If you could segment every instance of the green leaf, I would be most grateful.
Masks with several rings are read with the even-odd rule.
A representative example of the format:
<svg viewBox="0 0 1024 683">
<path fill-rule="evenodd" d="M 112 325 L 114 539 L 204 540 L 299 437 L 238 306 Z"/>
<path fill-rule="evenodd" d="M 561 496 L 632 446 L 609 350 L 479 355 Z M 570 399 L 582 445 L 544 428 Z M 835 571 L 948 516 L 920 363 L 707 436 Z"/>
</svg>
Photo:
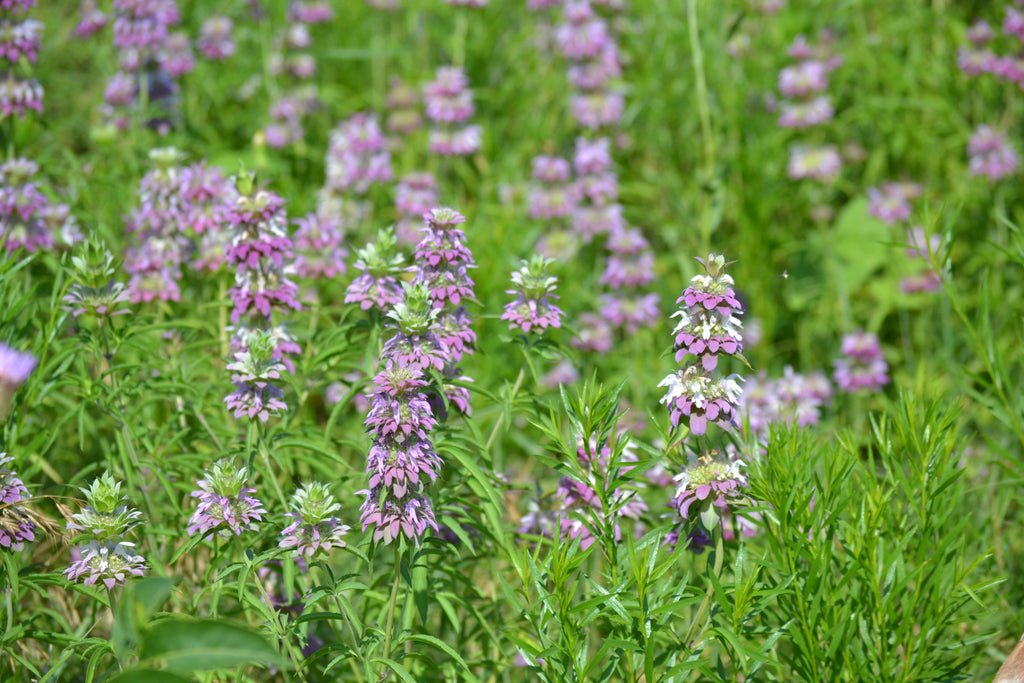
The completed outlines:
<svg viewBox="0 0 1024 683">
<path fill-rule="evenodd" d="M 374 664 L 382 664 L 386 666 L 396 673 L 402 680 L 408 683 L 417 683 L 416 679 L 399 663 L 389 659 L 380 658 L 376 658 L 370 661 Z"/>
<path fill-rule="evenodd" d="M 120 674 L 108 682 L 111 683 L 191 683 L 191 679 L 187 677 L 171 672 L 152 669 L 137 669 Z"/>
<path fill-rule="evenodd" d="M 280 667 L 287 665 L 274 647 L 258 634 L 240 626 L 221 620 L 201 620 L 169 619 L 157 623 L 144 634 L 141 656 L 143 662 L 164 662 L 171 669 L 190 672 L 251 665 L 260 666 L 270 664 Z"/>
</svg>

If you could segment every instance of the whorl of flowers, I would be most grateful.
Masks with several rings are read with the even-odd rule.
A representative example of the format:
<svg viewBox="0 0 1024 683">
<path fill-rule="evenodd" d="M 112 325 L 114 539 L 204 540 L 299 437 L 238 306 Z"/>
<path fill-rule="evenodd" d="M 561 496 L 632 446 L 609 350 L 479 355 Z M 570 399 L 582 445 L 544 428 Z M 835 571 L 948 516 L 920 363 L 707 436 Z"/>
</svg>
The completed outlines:
<svg viewBox="0 0 1024 683">
<path fill-rule="evenodd" d="M 39 169 L 35 162 L 22 158 L 15 158 L 0 164 L 0 245 L 9 252 L 22 248 L 29 252 L 49 250 L 58 245 L 66 247 L 74 245 L 82 238 L 77 223 L 66 205 L 52 203 L 40 189 L 38 183 L 33 180 Z"/>
<path fill-rule="evenodd" d="M 571 215 L 579 199 L 578 186 L 571 182 L 571 168 L 568 160 L 556 156 L 540 155 L 532 159 L 532 176 L 534 181 L 529 192 L 529 216 L 534 219 L 551 220 Z"/>
<path fill-rule="evenodd" d="M 577 137 L 574 158 L 574 166 L 577 177 L 575 185 L 576 203 L 573 210 L 571 223 L 573 231 L 585 242 L 589 242 L 597 236 L 617 233 L 627 228 L 622 213 L 622 206 L 618 202 L 618 176 L 611 170 L 610 139 L 603 137 L 592 140 Z"/>
<path fill-rule="evenodd" d="M 474 284 L 467 271 L 476 267 L 470 250 L 466 244 L 466 235 L 460 226 L 467 221 L 459 212 L 447 207 L 437 207 L 424 214 L 425 226 L 415 253 L 416 265 L 410 269 L 415 273 L 414 282 L 425 285 L 428 289 L 433 307 L 439 311 L 435 331 L 440 341 L 448 349 L 449 359 L 442 371 L 447 379 L 463 378 L 458 364 L 464 355 L 473 353 L 477 337 L 471 327 L 472 317 L 466 309 L 465 302 L 474 298 Z M 442 388 L 448 400 L 464 413 L 469 413 L 470 394 L 468 388 L 445 382 Z"/>
<path fill-rule="evenodd" d="M 148 155 L 154 167 L 143 176 L 138 189 L 139 203 L 125 219 L 126 229 L 134 235 L 135 240 L 126 251 L 125 268 L 131 275 L 128 286 L 132 303 L 149 302 L 155 300 L 180 301 L 181 264 L 184 257 L 186 242 L 180 228 L 185 216 L 181 193 L 181 153 L 173 147 L 152 149 Z"/>
<path fill-rule="evenodd" d="M 12 397 L 17 388 L 21 386 L 38 364 L 38 360 L 30 353 L 18 351 L 0 341 L 0 419 L 5 417 L 10 407 Z"/>
<path fill-rule="evenodd" d="M 427 171 L 407 174 L 397 182 L 395 188 L 395 209 L 401 215 L 395 226 L 395 233 L 398 240 L 404 244 L 415 245 L 420 241 L 420 232 L 424 215 L 438 205 L 438 186 L 435 177 Z"/>
<path fill-rule="evenodd" d="M 782 69 L 778 77 L 778 89 L 784 99 L 778 103 L 778 125 L 783 128 L 805 129 L 823 125 L 831 120 L 835 113 L 831 98 L 827 93 L 829 82 L 829 74 L 842 64 L 842 57 L 829 55 L 831 36 L 824 34 L 821 46 L 810 46 L 802 35 L 797 37 L 789 51 L 790 56 L 797 62 Z M 809 179 L 824 183 L 833 183 L 841 172 L 842 159 L 834 145 L 812 145 L 798 143 L 791 145 L 789 152 L 788 174 L 791 179 Z"/>
<path fill-rule="evenodd" d="M 1014 174 L 1020 166 L 1020 158 L 1005 134 L 985 124 L 978 126 L 971 135 L 968 145 L 969 163 L 969 174 L 974 175 L 980 175 L 994 181 Z"/>
<path fill-rule="evenodd" d="M 852 393 L 862 390 L 874 392 L 879 390 L 889 382 L 888 367 L 877 335 L 862 330 L 858 330 L 843 337 L 841 347 L 842 357 L 833 361 L 834 368 L 833 379 L 841 391 Z"/>
<path fill-rule="evenodd" d="M 469 80 L 462 68 L 449 66 L 438 68 L 433 81 L 427 83 L 423 89 L 426 117 L 434 124 L 429 133 L 428 149 L 432 152 L 447 156 L 464 156 L 472 154 L 479 150 L 482 142 L 480 126 L 464 123 L 474 114 L 473 93 L 469 87 Z"/>
<path fill-rule="evenodd" d="M 740 323 L 737 316 L 742 315 L 742 309 L 733 289 L 733 279 L 724 271 L 727 265 L 722 255 L 711 254 L 705 259 L 697 258 L 706 271 L 695 276 L 677 303 L 683 305 L 675 315 L 682 318 L 675 331 L 676 358 L 678 363 L 690 356 L 701 362 L 686 365 L 666 377 L 659 385 L 669 387 L 661 401 L 670 408 L 672 425 L 677 427 L 684 416 L 688 418 L 690 429 L 694 435 L 704 435 L 708 421 L 727 427 L 737 425 L 737 410 L 742 392 L 737 374 L 719 379 L 709 375 L 717 366 L 718 356 L 737 354 L 741 350 Z"/>
<path fill-rule="evenodd" d="M 623 328 L 631 335 L 643 327 L 653 327 L 660 316 L 659 306 L 660 298 L 658 294 L 642 290 L 654 280 L 654 255 L 648 243 L 639 230 L 622 227 L 612 230 L 605 245 L 606 250 L 610 252 L 600 282 L 608 287 L 611 291 L 600 296 L 602 317 L 615 327 Z"/>
<path fill-rule="evenodd" d="M 388 543 L 402 535 L 411 540 L 418 539 L 428 526 L 438 530 L 431 503 L 424 493 L 426 486 L 436 479 L 443 465 L 429 438 L 429 432 L 436 424 L 424 389 L 427 385 L 419 366 L 404 362 L 402 358 L 387 359 L 385 369 L 374 378 L 376 388 L 366 423 L 374 439 L 367 460 L 368 489 L 358 492 L 366 496 L 361 515 L 363 529 L 375 524 L 374 539 Z"/>
<path fill-rule="evenodd" d="M 109 590 L 125 583 L 130 576 L 141 576 L 146 568 L 145 559 L 134 551 L 134 543 L 127 541 L 127 537 L 140 522 L 141 513 L 130 506 L 120 490 L 121 483 L 116 481 L 109 472 L 105 472 L 87 488 L 81 489 L 86 499 L 86 504 L 81 512 L 73 515 L 66 528 L 76 533 L 77 557 L 64 572 L 69 580 L 75 582 L 81 580 L 87 586 L 100 582 Z"/>
<path fill-rule="evenodd" d="M 347 266 L 344 260 L 349 256 L 344 244 L 345 233 L 342 219 L 326 215 L 321 210 L 293 220 L 298 227 L 294 237 L 294 245 L 296 253 L 295 264 L 296 271 L 299 276 L 314 280 L 321 279 L 330 280 L 346 274 Z"/>
<path fill-rule="evenodd" d="M 361 195 L 366 194 L 373 184 L 391 182 L 393 175 L 390 155 L 376 113 L 360 112 L 339 123 L 330 136 L 326 156 L 325 166 L 326 170 L 325 187 L 336 194 L 351 191 Z"/>
<path fill-rule="evenodd" d="M 68 293 L 63 299 L 66 308 L 76 317 L 86 313 L 97 318 L 101 318 L 130 313 L 128 309 L 123 307 L 130 299 L 126 286 L 114 280 L 120 264 L 109 251 L 104 242 L 88 239 L 77 254 L 72 257 L 70 273 L 74 281 L 69 287 Z"/>
<path fill-rule="evenodd" d="M 772 424 L 796 423 L 800 427 L 818 424 L 821 408 L 831 400 L 834 390 L 826 375 L 820 371 L 805 375 L 795 372 L 791 366 L 786 366 L 781 377 L 770 378 L 762 371 L 744 383 L 741 409 L 743 416 L 741 422 L 749 423 L 751 432 L 759 436 L 765 435 Z"/>
<path fill-rule="evenodd" d="M 991 26 L 983 20 L 979 20 L 968 29 L 967 36 L 970 46 L 961 47 L 958 52 L 958 67 L 966 74 L 972 77 L 987 74 L 1016 85 L 1024 91 L 1024 63 L 1019 54 L 1021 44 L 1024 40 L 1024 13 L 1006 3 L 1004 7 L 1005 14 L 1001 29 L 1007 52 L 1001 54 L 997 49 L 999 39 Z"/>
<path fill-rule="evenodd" d="M 334 16 L 329 7 L 321 7 L 318 3 L 310 9 L 305 8 L 310 3 L 293 3 L 289 8 L 286 24 L 275 39 L 269 65 L 270 74 L 279 79 L 279 88 L 282 93 L 278 100 L 271 105 L 270 112 L 271 123 L 264 128 L 264 139 L 270 147 L 281 148 L 299 141 L 304 137 L 302 118 L 316 110 L 320 104 L 315 85 L 312 81 L 317 69 L 314 57 L 310 50 L 313 41 L 308 25 L 327 21 Z"/>
<path fill-rule="evenodd" d="M 610 82 L 621 76 L 619 50 L 606 21 L 594 13 L 589 0 L 568 0 L 564 6 L 563 21 L 556 27 L 554 36 L 560 52 L 570 63 L 567 74 L 571 87 L 570 108 L 575 119 L 579 125 L 592 130 L 620 123 L 624 108 L 624 99 L 622 93 L 610 87 Z"/>
<path fill-rule="evenodd" d="M 704 454 L 695 462 L 674 477 L 676 487 L 675 494 L 669 504 L 679 515 L 683 522 L 688 535 L 688 548 L 700 552 L 705 545 L 710 545 L 710 538 L 716 528 L 720 527 L 722 518 L 730 511 L 730 504 L 744 499 L 743 492 L 748 482 L 742 471 L 742 462 Z M 666 539 L 667 544 L 674 545 L 681 534 L 677 530 Z"/>
<path fill-rule="evenodd" d="M 280 378 L 286 367 L 273 356 L 277 344 L 270 334 L 260 332 L 248 336 L 245 350 L 237 351 L 234 355 L 235 360 L 226 367 L 232 372 L 231 380 L 236 389 L 224 399 L 226 406 L 236 418 L 246 417 L 250 420 L 257 418 L 265 424 L 271 415 L 276 415 L 288 408 L 283 399 L 283 391 L 273 383 Z"/>
<path fill-rule="evenodd" d="M 35 541 L 36 527 L 29 516 L 22 510 L 22 503 L 29 498 L 28 490 L 15 471 L 8 468 L 7 464 L 14 460 L 4 452 L 0 452 L 0 548 L 12 551 L 22 550 L 25 542 Z"/>
<path fill-rule="evenodd" d="M 313 482 L 304 485 L 297 490 L 292 499 L 292 511 L 284 514 L 292 521 L 281 533 L 281 539 L 278 546 L 282 548 L 293 548 L 297 558 L 311 559 L 319 552 L 328 553 L 334 548 L 342 548 L 347 547 L 343 537 L 351 528 L 343 523 L 334 515 L 342 506 L 336 502 L 326 485 L 318 482 Z"/>
<path fill-rule="evenodd" d="M 189 521 L 187 532 L 189 536 L 199 535 L 208 538 L 217 533 L 224 537 L 239 536 L 246 530 L 255 531 L 266 512 L 261 502 L 253 496 L 255 489 L 246 487 L 248 474 L 245 467 L 236 468 L 234 462 L 228 459 L 220 459 L 205 474 L 205 479 L 197 480 L 198 490 L 192 491 L 191 496 L 198 499 L 199 504 Z"/>
<path fill-rule="evenodd" d="M 236 45 L 232 37 L 233 29 L 233 21 L 228 17 L 219 15 L 206 18 L 201 26 L 197 46 L 201 54 L 208 59 L 216 61 L 225 61 L 234 55 L 236 51 Z"/>
<path fill-rule="evenodd" d="M 439 330 L 438 319 L 440 312 L 434 305 L 429 288 L 421 283 L 404 284 L 404 298 L 388 312 L 389 326 L 395 330 L 394 335 L 383 345 L 382 358 L 395 360 L 401 366 L 409 365 L 424 371 L 431 368 L 442 372 L 451 359 L 450 351 L 438 335 Z"/>
<path fill-rule="evenodd" d="M 368 244 L 357 252 L 357 259 L 353 267 L 361 272 L 346 289 L 345 303 L 358 303 L 363 310 L 375 308 L 383 312 L 401 302 L 404 294 L 398 277 L 402 270 L 403 256 L 398 252 L 394 232 L 389 229 L 379 230 L 376 242 Z"/>
<path fill-rule="evenodd" d="M 508 320 L 510 329 L 519 329 L 526 334 L 534 330 L 542 333 L 547 327 L 560 328 L 563 311 L 551 302 L 559 297 L 553 293 L 556 288 L 557 278 L 547 273 L 554 261 L 535 254 L 529 262 L 523 260 L 521 269 L 512 273 L 511 277 L 513 288 L 505 293 L 516 295 L 514 299 L 506 305 L 501 319 Z"/>
<path fill-rule="evenodd" d="M 43 88 L 37 79 L 31 77 L 31 66 L 36 63 L 42 40 L 43 23 L 24 16 L 34 3 L 28 2 L 0 3 L 0 120 L 14 116 L 22 119 L 29 110 L 43 112 Z"/>
<path fill-rule="evenodd" d="M 250 331 L 261 330 L 272 334 L 278 342 L 273 355 L 293 372 L 290 356 L 299 354 L 300 349 L 281 322 L 274 318 L 288 311 L 301 309 L 297 297 L 298 287 L 288 276 L 293 267 L 292 242 L 288 235 L 284 201 L 276 195 L 258 188 L 252 175 L 243 175 L 235 181 L 238 192 L 235 204 L 226 215 L 232 231 L 230 246 L 226 253 L 228 261 L 235 269 L 235 284 L 229 291 L 235 306 L 230 319 L 237 324 L 232 340 L 234 350 L 243 350 Z"/>
<path fill-rule="evenodd" d="M 920 184 L 911 182 L 885 182 L 878 188 L 868 188 L 867 192 L 869 198 L 868 213 L 890 225 L 908 221 L 913 210 L 912 201 L 922 195 L 923 189 Z"/>
</svg>

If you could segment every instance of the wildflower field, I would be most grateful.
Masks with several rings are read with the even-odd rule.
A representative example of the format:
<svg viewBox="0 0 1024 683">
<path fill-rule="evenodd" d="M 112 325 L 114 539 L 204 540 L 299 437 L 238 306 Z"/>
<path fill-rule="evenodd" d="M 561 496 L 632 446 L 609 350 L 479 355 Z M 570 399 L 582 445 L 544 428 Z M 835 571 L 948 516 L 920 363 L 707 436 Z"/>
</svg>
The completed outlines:
<svg viewBox="0 0 1024 683">
<path fill-rule="evenodd" d="M 990 681 L 1024 630 L 1024 416 L 1021 135 L 1024 130 L 1024 3 L 1007 1 L 608 0 L 0 0 L 0 682 L 379 682 Z"/>
</svg>

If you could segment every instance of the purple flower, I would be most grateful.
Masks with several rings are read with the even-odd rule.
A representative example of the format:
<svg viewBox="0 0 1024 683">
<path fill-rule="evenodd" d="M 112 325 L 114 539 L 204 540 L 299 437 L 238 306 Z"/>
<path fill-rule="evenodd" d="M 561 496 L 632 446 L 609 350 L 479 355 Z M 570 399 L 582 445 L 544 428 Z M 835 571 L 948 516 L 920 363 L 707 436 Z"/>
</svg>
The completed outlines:
<svg viewBox="0 0 1024 683">
<path fill-rule="evenodd" d="M 299 227 L 294 236 L 294 245 L 296 253 L 295 265 L 298 275 L 306 278 L 331 280 L 345 274 L 347 267 L 345 261 L 349 253 L 344 246 L 344 231 L 342 221 L 336 217 L 324 215 L 319 211 L 293 221 Z"/>
<path fill-rule="evenodd" d="M 710 531 L 722 514 L 717 511 L 727 509 L 729 501 L 739 497 L 739 493 L 748 482 L 741 472 L 741 461 L 731 461 L 723 462 L 704 456 L 694 465 L 685 469 L 674 477 L 676 484 L 675 495 L 670 504 L 679 514 L 683 520 L 692 520 L 700 518 L 706 530 Z"/>
<path fill-rule="evenodd" d="M 340 122 L 330 136 L 326 158 L 326 170 L 325 187 L 335 193 L 351 190 L 360 195 L 365 194 L 373 184 L 391 182 L 393 175 L 390 156 L 376 115 L 368 112 L 355 113 L 344 121 Z"/>
<path fill-rule="evenodd" d="M 232 37 L 233 23 L 229 17 L 223 16 L 214 16 L 206 19 L 201 26 L 197 46 L 200 52 L 208 59 L 219 61 L 227 60 L 235 54 L 236 46 Z"/>
<path fill-rule="evenodd" d="M 535 330 L 543 332 L 547 327 L 560 328 L 563 312 L 550 300 L 559 298 L 553 294 L 558 278 L 548 275 L 548 269 L 554 261 L 535 254 L 529 262 L 523 261 L 520 269 L 512 273 L 512 283 L 515 288 L 505 293 L 516 295 L 514 299 L 506 305 L 501 319 L 510 321 L 509 329 L 519 328 L 525 333 Z"/>
<path fill-rule="evenodd" d="M 438 67 L 434 80 L 426 84 L 423 90 L 426 116 L 437 125 L 430 133 L 428 145 L 429 150 L 442 155 L 468 155 L 477 151 L 481 143 L 481 131 L 479 126 L 466 125 L 466 121 L 474 114 L 473 93 L 468 87 L 469 81 L 464 71 L 458 67 Z"/>
<path fill-rule="evenodd" d="M 978 126 L 972 134 L 968 143 L 969 165 L 969 174 L 974 175 L 982 175 L 991 180 L 997 180 L 1014 174 L 1019 167 L 1020 161 L 1017 152 L 1010 144 L 1005 134 L 987 125 L 982 124 Z"/>
<path fill-rule="evenodd" d="M 534 219 L 552 219 L 570 215 L 575 208 L 579 195 L 577 186 L 569 183 L 570 169 L 568 161 L 562 158 L 542 155 L 535 157 L 532 162 L 533 169 L 532 174 L 535 181 L 530 190 L 529 197 L 529 216 Z"/>
<path fill-rule="evenodd" d="M 843 337 L 841 348 L 842 357 L 833 361 L 834 369 L 833 378 L 838 387 L 844 392 L 853 393 L 859 390 L 877 391 L 889 383 L 888 368 L 877 335 L 859 330 Z"/>
<path fill-rule="evenodd" d="M 266 511 L 260 501 L 251 495 L 256 489 L 246 488 L 247 472 L 245 467 L 236 469 L 231 461 L 223 459 L 216 462 L 206 474 L 206 478 L 197 482 L 199 489 L 192 492 L 191 496 L 198 499 L 199 504 L 189 521 L 187 532 L 190 537 L 197 534 L 208 538 L 217 532 L 227 538 L 232 533 L 239 537 L 246 530 L 256 530 Z"/>
<path fill-rule="evenodd" d="M 35 357 L 28 353 L 15 350 L 0 341 L 0 418 L 4 417 L 10 408 L 11 400 L 16 389 L 22 385 L 37 365 L 38 361 Z"/>
<path fill-rule="evenodd" d="M 361 520 L 364 530 L 371 525 L 375 526 L 373 537 L 374 541 L 382 541 L 387 545 L 402 535 L 411 540 L 419 539 L 428 526 L 438 531 L 437 525 L 431 502 L 424 496 L 415 494 L 399 499 L 390 497 L 385 487 L 381 485 L 375 488 L 360 491 L 356 493 L 366 495 L 366 500 L 361 507 Z"/>
<path fill-rule="evenodd" d="M 828 86 L 828 76 L 829 70 L 823 62 L 810 59 L 782 69 L 778 78 L 778 85 L 780 93 L 786 97 L 802 98 L 817 93 L 825 91 Z"/>
<path fill-rule="evenodd" d="M 231 380 L 236 390 L 224 399 L 227 408 L 232 411 L 234 418 L 246 416 L 251 420 L 255 417 L 266 424 L 269 417 L 287 409 L 286 403 L 282 399 L 284 392 L 271 381 L 278 380 L 285 369 L 284 365 L 273 357 L 276 344 L 271 335 L 263 333 L 247 337 L 246 350 L 237 351 L 234 355 L 235 361 L 226 366 L 232 373 Z"/>
<path fill-rule="evenodd" d="M 907 221 L 910 217 L 912 209 L 911 201 L 921 195 L 922 189 L 917 183 L 898 182 L 887 182 L 882 184 L 881 189 L 875 188 L 868 188 L 869 203 L 868 213 L 891 225 L 895 223 Z"/>
<path fill-rule="evenodd" d="M 442 372 L 451 359 L 450 350 L 438 336 L 439 329 L 438 322 L 440 311 L 433 306 L 429 288 L 421 283 L 405 284 L 404 291 L 404 299 L 388 312 L 389 326 L 395 328 L 396 332 L 384 345 L 382 353 L 385 358 L 392 359 L 402 365 L 408 364 L 423 370 L 431 368 Z"/>
<path fill-rule="evenodd" d="M 833 183 L 839 176 L 842 165 L 842 159 L 836 147 L 832 145 L 828 145 L 817 147 L 810 147 L 797 145 L 790 148 L 790 155 L 787 170 L 788 176 L 793 180 L 804 179 L 816 180 L 823 183 Z"/>
<path fill-rule="evenodd" d="M 23 549 L 24 542 L 35 540 L 36 527 L 29 515 L 22 510 L 22 503 L 29 498 L 28 490 L 15 471 L 10 469 L 5 465 L 13 461 L 13 457 L 8 457 L 5 452 L 0 452 L 0 548 L 7 550 L 18 551 Z"/>
<path fill-rule="evenodd" d="M 131 576 L 142 577 L 147 566 L 144 558 L 135 552 L 133 543 L 121 540 L 109 540 L 104 542 L 91 541 L 76 550 L 78 556 L 64 572 L 69 581 L 76 582 L 82 580 L 83 585 L 93 585 L 101 582 L 109 591 L 118 585 L 123 585 Z"/>
<path fill-rule="evenodd" d="M 403 297 L 403 290 L 398 278 L 404 258 L 397 253 L 395 235 L 391 230 L 380 230 L 376 243 L 371 243 L 357 252 L 357 259 L 353 267 L 361 272 L 346 289 L 345 303 L 358 303 L 363 310 L 374 308 L 385 311 L 401 302 Z"/>
<path fill-rule="evenodd" d="M 293 521 L 281 533 L 280 548 L 294 548 L 297 558 L 311 558 L 319 552 L 329 553 L 332 548 L 345 548 L 346 544 L 342 537 L 349 531 L 350 527 L 341 523 L 334 513 L 341 508 L 324 484 L 314 482 L 303 486 L 297 490 L 292 499 L 293 509 L 298 511 L 285 513 L 286 517 Z"/>
<path fill-rule="evenodd" d="M 682 417 L 687 415 L 691 432 L 699 436 L 705 434 L 708 421 L 714 422 L 725 428 L 738 426 L 738 410 L 742 389 L 738 383 L 743 379 L 734 374 L 716 381 L 707 376 L 697 374 L 696 369 L 692 367 L 668 375 L 658 386 L 667 386 L 668 390 L 660 401 L 670 408 L 672 426 L 678 426 Z"/>
</svg>

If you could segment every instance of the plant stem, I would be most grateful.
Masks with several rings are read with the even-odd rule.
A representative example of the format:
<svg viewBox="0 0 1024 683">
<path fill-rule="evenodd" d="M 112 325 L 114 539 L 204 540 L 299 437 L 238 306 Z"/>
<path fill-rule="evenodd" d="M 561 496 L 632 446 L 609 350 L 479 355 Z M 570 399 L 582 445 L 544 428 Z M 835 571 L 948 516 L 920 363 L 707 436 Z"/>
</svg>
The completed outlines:
<svg viewBox="0 0 1024 683">
<path fill-rule="evenodd" d="M 394 579 L 390 596 L 385 631 L 384 658 L 387 659 L 390 657 L 392 641 L 392 630 L 394 622 L 394 617 L 401 574 L 400 567 L 400 552 L 397 542 L 394 549 Z"/>
<path fill-rule="evenodd" d="M 484 446 L 484 451 L 489 452 L 504 421 L 505 412 L 501 412 Z M 521 367 L 509 396 L 509 402 L 514 402 L 515 397 L 519 390 L 525 377 L 525 365 Z"/>
<path fill-rule="evenodd" d="M 698 626 L 704 619 L 708 611 L 713 593 L 713 584 L 709 579 L 709 583 L 705 597 L 700 605 L 697 613 L 691 622 L 684 639 L 684 645 L 689 648 L 693 637 L 696 635 L 696 630 Z M 724 550 L 724 541 L 723 532 L 720 524 L 715 531 L 715 539 L 714 562 L 711 572 L 716 576 L 720 576 L 723 562 Z"/>
</svg>

